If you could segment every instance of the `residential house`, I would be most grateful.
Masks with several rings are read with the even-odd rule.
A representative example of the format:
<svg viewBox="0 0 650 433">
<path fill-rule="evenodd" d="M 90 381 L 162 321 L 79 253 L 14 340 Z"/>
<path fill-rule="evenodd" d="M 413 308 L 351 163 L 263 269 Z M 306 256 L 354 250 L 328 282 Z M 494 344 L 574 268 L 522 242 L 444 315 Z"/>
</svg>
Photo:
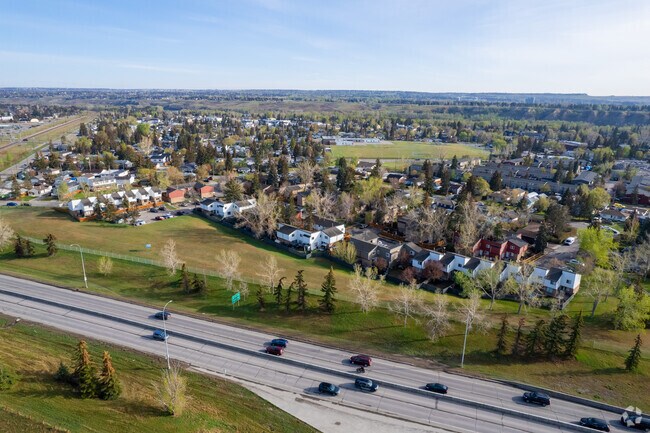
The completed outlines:
<svg viewBox="0 0 650 433">
<path fill-rule="evenodd" d="M 214 196 L 214 187 L 211 185 L 206 185 L 202 183 L 198 182 L 194 184 L 194 190 L 196 191 L 200 198 L 203 198 L 202 199 Z"/>
<path fill-rule="evenodd" d="M 598 174 L 594 172 L 590 171 L 583 171 L 573 179 L 573 184 L 578 185 L 583 184 L 589 186 L 593 186 L 598 178 Z"/>
<path fill-rule="evenodd" d="M 516 262 L 522 259 L 528 248 L 528 243 L 520 238 L 512 237 L 505 240 L 498 240 L 480 239 L 473 247 L 472 251 L 475 256 L 484 257 L 489 257 L 490 259 L 511 260 Z"/>
<path fill-rule="evenodd" d="M 609 208 L 600 212 L 599 214 L 603 221 L 625 222 L 629 217 L 629 215 L 615 208 Z"/>
<path fill-rule="evenodd" d="M 184 188 L 180 188 L 168 187 L 166 191 L 162 195 L 163 200 L 170 203 L 177 203 L 185 201 L 185 195 L 188 189 Z"/>
</svg>

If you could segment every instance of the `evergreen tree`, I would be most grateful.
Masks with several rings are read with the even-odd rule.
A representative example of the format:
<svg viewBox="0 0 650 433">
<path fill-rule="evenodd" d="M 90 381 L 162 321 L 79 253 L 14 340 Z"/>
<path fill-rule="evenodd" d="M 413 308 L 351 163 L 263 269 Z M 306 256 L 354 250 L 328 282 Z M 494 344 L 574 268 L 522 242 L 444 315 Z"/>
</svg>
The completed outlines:
<svg viewBox="0 0 650 433">
<path fill-rule="evenodd" d="M 225 171 L 227 172 L 231 172 L 233 169 L 233 162 L 232 153 L 228 150 L 226 150 L 225 153 Z"/>
<path fill-rule="evenodd" d="M 284 155 L 279 158 L 278 169 L 278 171 L 280 179 L 280 184 L 284 184 L 288 182 L 289 170 L 289 166 L 287 158 Z"/>
<path fill-rule="evenodd" d="M 112 361 L 110 355 L 107 351 L 103 351 L 103 367 L 98 379 L 98 394 L 101 399 L 106 400 L 112 400 L 117 398 L 121 393 L 121 385 L 117 377 L 115 370 L 112 365 Z"/>
<path fill-rule="evenodd" d="M 371 171 L 370 177 L 379 178 L 381 174 L 381 166 L 382 168 L 381 162 L 379 158 L 377 158 L 375 164 L 375 165 Z"/>
<path fill-rule="evenodd" d="M 278 307 L 281 305 L 283 297 L 283 281 L 286 277 L 281 277 L 277 285 L 274 290 L 273 295 L 278 306 Z"/>
<path fill-rule="evenodd" d="M 256 293 L 256 297 L 258 302 L 259 311 L 261 312 L 265 311 L 266 306 L 266 302 L 265 298 L 264 293 L 261 288 L 258 288 L 258 289 Z"/>
<path fill-rule="evenodd" d="M 284 298 L 285 306 L 285 312 L 289 312 L 291 306 L 292 300 L 292 295 L 294 287 L 294 283 L 292 283 L 287 289 L 285 299 Z"/>
<path fill-rule="evenodd" d="M 207 288 L 206 285 L 205 280 L 201 278 L 196 274 L 193 274 L 192 285 L 194 292 L 200 294 L 204 294 Z"/>
<path fill-rule="evenodd" d="M 581 310 L 574 319 L 570 334 L 565 347 L 565 357 L 575 357 L 578 348 L 580 343 L 582 327 L 584 323 L 584 320 L 582 316 L 582 312 Z"/>
<path fill-rule="evenodd" d="M 442 195 L 447 195 L 450 185 L 451 175 L 449 171 L 445 168 L 442 173 L 441 180 L 441 187 L 439 191 L 438 192 Z"/>
<path fill-rule="evenodd" d="M 330 270 L 326 276 L 322 285 L 321 290 L 323 294 L 322 298 L 319 300 L 319 304 L 322 310 L 332 314 L 335 308 L 334 301 L 335 303 L 334 295 L 337 291 L 335 284 L 336 284 L 335 279 L 333 272 L 333 268 L 330 266 Z"/>
<path fill-rule="evenodd" d="M 451 167 L 450 165 L 451 170 L 455 170 L 458 169 L 458 160 L 456 155 L 454 155 L 451 162 Z"/>
<path fill-rule="evenodd" d="M 552 357 L 556 357 L 564 352 L 566 340 L 566 329 L 568 325 L 568 317 L 564 314 L 557 314 L 551 321 L 549 325 L 545 330 L 544 335 L 544 348 L 547 356 Z"/>
<path fill-rule="evenodd" d="M 502 189 L 502 182 L 503 184 L 501 172 L 497 170 L 492 175 L 489 182 L 490 188 L 494 191 L 498 191 Z"/>
<path fill-rule="evenodd" d="M 295 287 L 297 291 L 297 298 L 296 302 L 298 309 L 304 312 L 307 306 L 307 301 L 306 297 L 307 293 L 307 286 L 305 280 L 304 282 L 303 270 L 299 270 L 296 275 L 294 281 Z"/>
<path fill-rule="evenodd" d="M 522 356 L 524 352 L 524 344 L 523 327 L 525 324 L 525 318 L 521 317 L 519 321 L 514 340 L 511 353 L 515 356 Z"/>
<path fill-rule="evenodd" d="M 48 234 L 44 240 L 45 245 L 46 243 L 47 249 L 47 254 L 48 256 L 52 256 L 56 254 L 58 250 L 58 248 L 55 242 L 56 238 L 52 233 Z"/>
<path fill-rule="evenodd" d="M 232 202 L 242 200 L 243 196 L 243 188 L 240 182 L 233 178 L 225 182 L 224 189 L 224 199 L 228 202 Z"/>
<path fill-rule="evenodd" d="M 266 183 L 276 188 L 279 186 L 278 177 L 278 172 L 276 164 L 270 159 L 268 163 L 269 167 L 268 172 Z"/>
<path fill-rule="evenodd" d="M 186 264 L 184 263 L 183 262 L 181 269 L 181 285 L 184 292 L 184 293 L 189 294 L 190 292 L 191 287 L 190 283 L 189 274 L 186 268 Z"/>
<path fill-rule="evenodd" d="M 534 329 L 526 336 L 525 347 L 525 355 L 528 357 L 532 357 L 539 353 L 542 347 L 544 347 L 544 336 L 545 320 L 539 320 L 536 325 Z"/>
<path fill-rule="evenodd" d="M 92 363 L 85 340 L 80 340 L 75 355 L 75 367 L 73 375 L 78 387 L 78 390 L 82 398 L 95 398 L 97 390 L 95 376 L 95 369 Z"/>
<path fill-rule="evenodd" d="M 24 243 L 23 239 L 20 235 L 16 235 L 16 237 L 14 241 L 14 250 L 16 257 L 20 257 L 18 258 L 24 257 Z"/>
<path fill-rule="evenodd" d="M 631 350 L 630 350 L 628 355 L 625 361 L 625 369 L 628 371 L 633 371 L 637 369 L 640 362 L 641 356 L 641 349 L 642 341 L 639 333 L 635 339 L 635 343 Z"/>
<path fill-rule="evenodd" d="M 509 325 L 507 315 L 504 315 L 502 319 L 501 326 L 497 338 L 496 352 L 498 355 L 502 355 L 506 353 L 507 349 L 507 336 Z"/>
<path fill-rule="evenodd" d="M 533 248 L 535 253 L 540 253 L 544 252 L 548 244 L 548 239 L 549 233 L 546 224 L 541 224 L 539 231 L 535 239 L 534 248 Z"/>
</svg>

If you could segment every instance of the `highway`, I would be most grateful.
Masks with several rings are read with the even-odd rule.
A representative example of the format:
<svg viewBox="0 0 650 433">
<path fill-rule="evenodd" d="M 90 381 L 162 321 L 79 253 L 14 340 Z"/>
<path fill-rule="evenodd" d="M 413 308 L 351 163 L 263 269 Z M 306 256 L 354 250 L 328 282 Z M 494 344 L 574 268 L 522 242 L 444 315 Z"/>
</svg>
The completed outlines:
<svg viewBox="0 0 650 433">
<path fill-rule="evenodd" d="M 374 394 L 362 393 L 354 388 L 355 367 L 348 363 L 351 353 L 332 348 L 291 341 L 282 358 L 264 354 L 264 344 L 277 336 L 175 314 L 166 323 L 170 337 L 168 341 L 170 358 L 204 369 L 302 394 L 317 396 L 316 390 L 319 382 L 328 381 L 342 386 L 339 397 L 321 397 L 370 411 L 388 414 L 421 423 L 453 430 L 491 433 L 500 432 L 555 432 L 571 430 L 590 431 L 574 424 L 582 417 L 589 416 L 607 419 L 612 425 L 612 431 L 629 431 L 618 424 L 619 413 L 605 411 L 572 402 L 553 399 L 549 408 L 525 404 L 521 399 L 522 390 L 501 383 L 460 376 L 375 358 L 365 376 L 380 381 L 380 389 Z M 151 317 L 157 309 L 0 275 L 0 313 L 51 326 L 66 331 L 165 357 L 164 343 L 151 339 L 152 329 L 162 328 L 162 322 Z M 449 398 L 411 389 L 420 388 L 427 382 L 441 382 L 449 387 Z M 501 412 L 454 401 L 454 397 L 502 408 Z M 536 416 L 574 425 L 553 425 L 530 418 Z"/>
</svg>

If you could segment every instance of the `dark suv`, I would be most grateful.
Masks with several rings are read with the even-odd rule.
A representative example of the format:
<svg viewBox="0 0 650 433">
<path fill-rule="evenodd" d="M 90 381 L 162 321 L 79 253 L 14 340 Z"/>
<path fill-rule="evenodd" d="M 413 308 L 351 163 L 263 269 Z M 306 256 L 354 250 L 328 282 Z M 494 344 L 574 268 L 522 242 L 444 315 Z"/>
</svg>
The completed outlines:
<svg viewBox="0 0 650 433">
<path fill-rule="evenodd" d="M 648 432 L 650 432 L 650 417 L 632 411 L 628 412 L 626 410 L 621 417 L 620 422 L 624 425 L 628 427 Z"/>
<path fill-rule="evenodd" d="M 550 405 L 550 397 L 546 394 L 538 392 L 525 392 L 523 395 L 523 401 L 530 403 L 535 403 L 544 406 Z"/>
<path fill-rule="evenodd" d="M 355 387 L 359 388 L 362 391 L 371 392 L 375 392 L 378 388 L 378 384 L 374 382 L 370 379 L 364 378 L 357 378 L 355 381 Z"/>
<path fill-rule="evenodd" d="M 350 358 L 350 362 L 353 364 L 362 366 L 367 367 L 371 366 L 372 362 L 372 360 L 370 356 L 364 355 L 355 355 Z"/>
<path fill-rule="evenodd" d="M 318 389 L 319 393 L 324 394 L 328 394 L 333 396 L 337 396 L 340 392 L 340 388 L 337 386 L 333 384 L 325 382 L 321 382 L 319 385 Z"/>
<path fill-rule="evenodd" d="M 581 418 L 580 425 L 598 430 L 608 432 L 610 432 L 610 428 L 606 420 L 592 417 L 586 418 Z"/>
</svg>

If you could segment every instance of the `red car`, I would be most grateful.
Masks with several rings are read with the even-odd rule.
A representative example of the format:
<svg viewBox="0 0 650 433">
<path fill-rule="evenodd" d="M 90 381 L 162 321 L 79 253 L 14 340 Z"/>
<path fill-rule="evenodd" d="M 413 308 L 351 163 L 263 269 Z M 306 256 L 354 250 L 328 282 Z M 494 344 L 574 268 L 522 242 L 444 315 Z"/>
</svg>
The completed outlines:
<svg viewBox="0 0 650 433">
<path fill-rule="evenodd" d="M 266 353 L 275 355 L 279 356 L 283 354 L 284 348 L 279 346 L 267 346 L 266 349 Z"/>
<path fill-rule="evenodd" d="M 350 362 L 353 364 L 362 366 L 367 367 L 371 366 L 372 362 L 372 360 L 370 356 L 364 355 L 355 355 L 350 358 Z"/>
</svg>

